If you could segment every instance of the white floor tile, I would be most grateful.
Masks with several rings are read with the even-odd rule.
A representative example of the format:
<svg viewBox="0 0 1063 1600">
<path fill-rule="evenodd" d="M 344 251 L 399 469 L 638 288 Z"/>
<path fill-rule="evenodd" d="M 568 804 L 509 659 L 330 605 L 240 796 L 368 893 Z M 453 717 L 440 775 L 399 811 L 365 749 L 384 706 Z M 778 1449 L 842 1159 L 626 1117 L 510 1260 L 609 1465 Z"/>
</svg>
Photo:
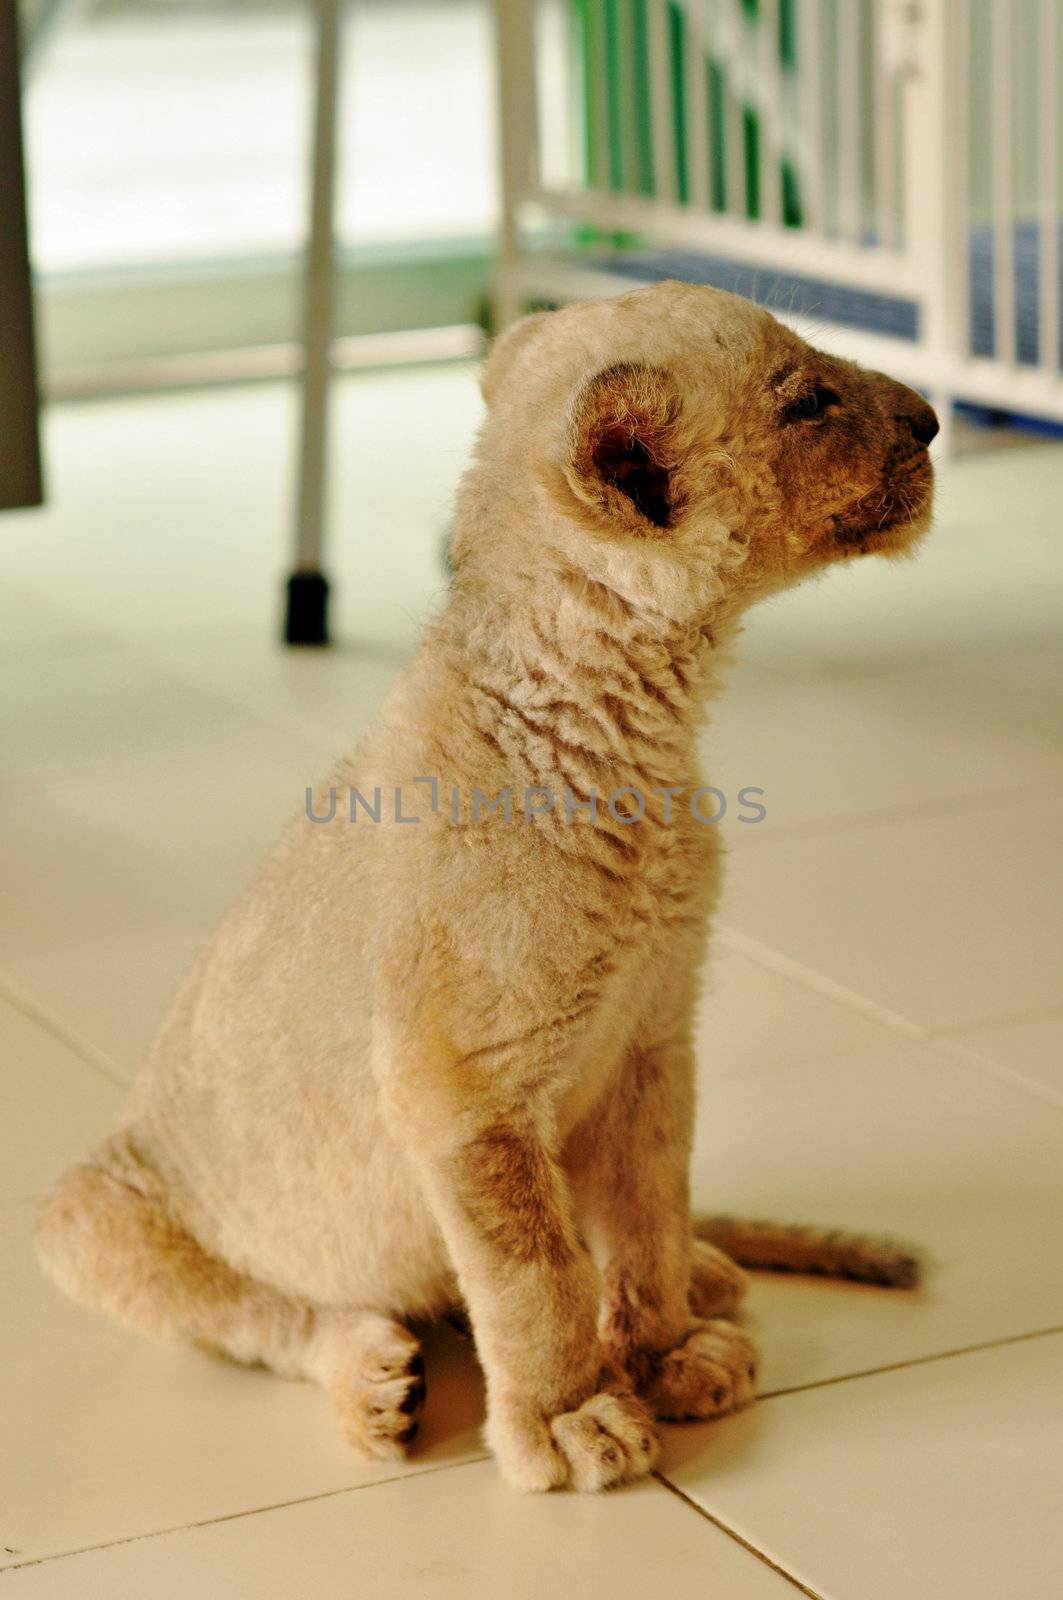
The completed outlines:
<svg viewBox="0 0 1063 1600">
<path fill-rule="evenodd" d="M 1058 1513 L 1063 1494 L 1063 1337 L 1059 1334 L 773 1400 L 715 1428 L 685 1429 L 667 1473 L 671 1482 L 786 1568 L 816 1594 L 843 1600 L 1002 1600 L 1003 1596 L 1044 1597 L 1058 1593 L 1063 1561 L 1063 1530 Z"/>
<path fill-rule="evenodd" d="M 363 646 L 410 649 L 444 596 L 448 579 L 441 557 L 458 482 L 469 461 L 472 445 L 483 414 L 475 363 L 423 369 L 415 387 L 400 372 L 342 380 L 336 389 L 335 458 L 331 544 L 336 582 L 337 636 Z"/>
<path fill-rule="evenodd" d="M 6 574 L 0 591 L 0 654 L 5 666 L 28 651 L 74 651 L 99 642 L 104 636 L 76 619 L 66 607 L 28 581 L 15 581 Z M 32 517 L 41 513 L 27 513 L 23 526 L 28 535 L 32 527 Z"/>
<path fill-rule="evenodd" d="M 176 770 L 202 772 L 205 778 L 219 759 L 229 757 L 250 765 L 263 759 L 263 740 L 279 745 L 272 722 L 253 706 L 234 704 L 232 699 L 148 659 L 141 650 L 113 647 L 67 654 L 34 652 L 4 666 L 7 693 L 5 778 L 7 786 L 53 789 L 80 777 L 111 781 L 120 790 L 130 771 L 168 776 Z M 292 748 L 306 750 L 306 742 L 293 736 Z"/>
<path fill-rule="evenodd" d="M 0 963 L 20 978 L 30 955 L 114 935 L 135 937 L 149 931 L 165 931 L 200 918 L 210 897 L 196 880 L 197 854 L 192 850 L 179 865 L 174 858 L 171 822 L 180 805 L 169 785 L 160 784 L 158 797 L 144 808 L 153 786 L 147 778 L 136 793 L 132 784 L 82 779 L 31 794 L 11 792 L 0 798 L 0 818 L 5 854 L 4 918 L 0 928 Z M 185 835 L 194 831 L 198 796 L 182 795 L 188 807 Z"/>
<path fill-rule="evenodd" d="M 1058 625 L 1053 633 L 1030 639 L 1020 630 L 1016 637 L 996 641 L 980 639 L 963 649 L 923 649 L 887 663 L 867 659 L 848 661 L 840 668 L 816 666 L 817 679 L 840 672 L 849 688 L 874 695 L 888 694 L 892 702 L 920 715 L 926 702 L 933 717 L 935 737 L 970 737 L 985 729 L 993 740 L 1005 731 L 1015 740 L 1019 756 L 1035 742 L 1056 761 L 1063 755 L 1063 727 L 1060 716 L 1060 686 L 1063 681 L 1063 638 Z M 1011 773 L 996 771 L 993 780 L 1023 781 L 1024 771 L 1020 766 Z"/>
<path fill-rule="evenodd" d="M 709 961 L 696 1034 L 696 1052 L 706 1082 L 717 1072 L 750 1071 L 777 1065 L 795 1066 L 860 1051 L 892 1047 L 898 1040 L 894 1029 L 787 974 L 769 968 L 718 940 Z"/>
<path fill-rule="evenodd" d="M 167 677 L 175 687 L 172 749 L 126 750 L 121 707 L 97 716 L 99 756 L 90 737 L 67 773 L 49 773 L 46 749 L 26 758 L 17 782 L 0 797 L 8 909 L 0 929 L 0 963 L 22 988 L 89 1043 L 129 1068 L 138 1058 L 191 954 L 241 890 L 290 817 L 303 810 L 306 787 L 329 771 L 327 754 L 298 736 L 224 704 L 213 727 L 184 721 L 198 698 L 212 707 L 211 697 Z M 133 696 L 125 696 L 125 711 L 133 715 Z"/>
<path fill-rule="evenodd" d="M 142 1063 L 182 978 L 210 930 L 210 920 L 205 917 L 200 925 L 127 934 L 115 933 L 41 947 L 24 954 L 20 962 L 20 990 L 31 993 L 38 1004 L 62 1015 L 63 1023 L 89 1052 L 102 1058 L 113 1077 L 128 1082 Z"/>
<path fill-rule="evenodd" d="M 148 645 L 153 660 L 162 663 L 168 670 L 233 703 L 250 708 L 257 716 L 298 731 L 311 742 L 338 755 L 350 752 L 358 743 L 389 690 L 403 661 L 401 651 L 340 645 L 328 650 L 291 650 L 255 631 L 245 630 L 189 638 L 181 634 L 155 637 Z"/>
<path fill-rule="evenodd" d="M 1019 799 L 943 807 L 933 812 L 860 825 L 839 825 L 825 834 L 778 840 L 732 853 L 720 922 L 775 949 L 850 989 L 925 1026 L 954 1028 L 1063 1005 L 1063 816 L 1052 793 Z"/>
<path fill-rule="evenodd" d="M 776 675 L 740 671 L 715 708 L 704 741 L 706 767 L 712 781 L 731 798 L 747 785 L 763 789 L 764 821 L 726 826 L 731 845 L 762 844 L 795 826 L 887 812 L 1043 783 L 1047 794 L 1063 780 L 1063 741 L 1058 732 L 1059 683 L 1063 680 L 1063 644 L 1036 650 L 972 649 L 920 658 L 917 663 L 837 663 Z"/>
<path fill-rule="evenodd" d="M 699 1600 L 718 1595 L 729 1600 L 797 1600 L 798 1590 L 663 1487 L 650 1482 L 609 1496 L 521 1496 L 501 1484 L 491 1463 L 482 1463 L 431 1473 L 401 1484 L 388 1484 L 6 1573 L 5 1589 L 19 1600 L 95 1600 L 118 1594 L 178 1600 L 197 1590 L 216 1600 L 269 1600 L 305 1593 L 319 1600 L 347 1600 L 354 1594 L 373 1600 L 469 1600 L 469 1596 L 506 1596 L 516 1600 L 580 1600 L 587 1595 L 629 1600 L 651 1593 L 677 1600 Z"/>
<path fill-rule="evenodd" d="M 325 1395 L 317 1387 L 230 1365 L 186 1347 L 144 1340 L 72 1305 L 44 1280 L 32 1251 L 28 1208 L 0 1210 L 0 1302 L 7 1308 L 0 1322 L 0 1413 L 4 1418 L 5 1449 L 0 1455 L 0 1503 L 3 1507 L 3 1544 L 23 1561 L 411 1473 L 483 1453 L 478 1434 L 482 1406 L 477 1369 L 467 1346 L 444 1329 L 434 1336 L 427 1355 L 429 1397 L 417 1449 L 406 1465 L 366 1463 L 346 1445 Z"/>
<path fill-rule="evenodd" d="M 1024 1091 L 928 1047 L 913 1043 L 808 1065 L 714 1072 L 706 1061 L 701 1066 L 693 1193 L 697 1209 L 890 1234 L 920 1247 L 926 1255 L 925 1287 L 910 1292 L 755 1273 L 750 1308 L 764 1346 L 763 1392 L 775 1391 L 1063 1325 L 1063 1279 L 1053 1267 L 1063 1226 L 1063 1113 Z"/>
<path fill-rule="evenodd" d="M 121 1095 L 119 1088 L 55 1036 L 4 999 L 0 998 L 0 1145 L 0 1203 L 23 1201 L 38 1195 L 55 1180 L 63 1166 L 78 1157 L 112 1128 Z"/>
<path fill-rule="evenodd" d="M 241 390 L 130 398 L 52 408 L 45 415 L 45 445 L 49 468 L 49 503 L 42 509 L 5 516 L 4 573 L 58 597 L 84 627 L 140 638 L 160 626 L 225 626 L 241 618 L 269 630 L 277 626 L 289 520 L 289 482 L 295 414 L 292 389 L 284 385 L 264 385 Z"/>
<path fill-rule="evenodd" d="M 238 389 L 115 400 L 53 409 L 46 422 L 51 481 L 48 507 L 5 516 L 4 576 L 43 595 L 60 595 L 73 620 L 86 629 L 144 641 L 161 630 L 255 629 L 265 641 L 279 636 L 283 585 L 291 566 L 295 392 L 290 384 L 269 384 Z M 332 476 L 327 564 L 334 582 L 335 636 L 399 650 L 409 648 L 446 584 L 440 552 L 456 486 L 482 413 L 475 366 L 461 363 L 410 373 L 388 372 L 337 379 L 331 430 Z"/>
<path fill-rule="evenodd" d="M 1063 1099 L 1063 1013 L 985 1029 L 959 1032 L 953 1036 L 953 1042 Z"/>
</svg>

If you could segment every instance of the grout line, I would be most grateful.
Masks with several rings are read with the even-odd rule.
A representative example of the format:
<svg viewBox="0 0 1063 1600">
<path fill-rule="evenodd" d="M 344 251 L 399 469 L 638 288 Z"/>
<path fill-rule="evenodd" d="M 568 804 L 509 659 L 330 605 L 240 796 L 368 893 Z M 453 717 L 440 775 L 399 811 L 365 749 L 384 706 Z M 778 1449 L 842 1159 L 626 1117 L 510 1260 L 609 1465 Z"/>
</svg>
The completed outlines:
<svg viewBox="0 0 1063 1600">
<path fill-rule="evenodd" d="M 0 1567 L 0 1580 L 5 1572 L 11 1572 L 92 1553 L 209 1527 L 320 1501 L 477 1464 L 491 1458 L 486 1452 L 466 1460 L 440 1463 L 359 1484 L 348 1485 L 335 1489 L 199 1520 L 148 1531 L 73 1549 L 34 1557 Z"/>
<path fill-rule="evenodd" d="M 984 1073 L 1014 1089 L 1058 1109 L 1063 1109 L 1063 1094 L 1016 1070 L 999 1063 L 951 1037 L 950 1033 L 921 1024 L 850 989 L 825 975 L 733 928 L 718 923 L 714 931 L 715 942 L 721 948 L 744 956 L 768 970 L 777 972 L 827 997 L 958 1064 Z M 1031 1018 L 1023 1017 L 1016 1020 L 1038 1020 L 1041 1015 L 1052 1017 L 1060 1014 L 1059 1008 L 1051 1008 Z M 954 1031 L 967 1031 L 969 1024 L 957 1024 Z"/>
<path fill-rule="evenodd" d="M 463 1461 L 449 1462 L 362 1483 L 171 1526 L 0 1566 L 0 1573 L 21 1570 L 40 1565 L 256 1516 L 477 1464 L 492 1459 L 486 1451 Z M 925 1366 L 960 1357 L 1063 1334 L 1063 1325 L 915 1358 L 756 1396 L 758 1402 L 835 1386 L 902 1370 Z M 825 1596 L 810 1587 L 729 1525 L 684 1493 L 659 1470 L 651 1474 L 658 1483 L 811 1600 L 826 1600 Z"/>
<path fill-rule="evenodd" d="M 1057 1109 L 1063 1109 L 1063 1092 L 991 1058 L 956 1040 L 932 1036 L 929 1042 L 943 1054 L 964 1065 L 968 1065 L 1015 1088 L 1025 1092 Z"/>
<path fill-rule="evenodd" d="M 673 1483 L 661 1471 L 655 1471 L 652 1475 L 659 1484 L 698 1515 L 732 1540 L 758 1561 L 794 1587 L 809 1600 L 826 1600 L 825 1595 L 807 1585 L 792 1572 L 751 1542 L 734 1528 L 693 1499 Z"/>
<path fill-rule="evenodd" d="M 1010 1028 L 1033 1022 L 1063 1020 L 1063 1005 L 1056 1004 L 1017 1013 L 999 1014 L 930 1030 L 935 1040 L 951 1038 L 959 1034 L 976 1031 L 992 1031 Z"/>
<path fill-rule="evenodd" d="M 775 1398 L 783 1398 L 891 1373 L 925 1366 L 961 1357 L 1051 1337 L 1063 1334 L 1063 1324 L 1030 1332 L 1002 1337 L 988 1341 L 877 1366 L 856 1372 L 843 1374 L 756 1395 L 757 1403 Z"/>
<path fill-rule="evenodd" d="M 717 923 L 714 932 L 715 941 L 726 948 L 748 957 L 767 969 L 779 972 L 871 1019 L 911 1039 L 925 1041 L 930 1039 L 929 1031 L 921 1024 L 850 989 L 825 975 L 737 930 L 724 924 Z"/>
<path fill-rule="evenodd" d="M 114 1086 L 124 1090 L 129 1088 L 128 1080 L 122 1077 L 116 1065 L 105 1055 L 66 1027 L 47 1009 L 15 987 L 7 975 L 0 973 L 0 998 L 7 1000 L 13 1007 L 65 1045 Z"/>
<path fill-rule="evenodd" d="M 919 1367 L 963 1356 L 1032 1341 L 1063 1333 L 1063 1326 L 1003 1338 L 950 1351 L 870 1369 L 784 1390 L 772 1391 L 757 1396 L 757 1403 L 773 1398 L 780 1398 L 914 1367 Z M 662 1469 L 651 1474 L 661 1485 L 692 1510 L 734 1541 L 756 1559 L 794 1587 L 809 1600 L 827 1600 L 824 1594 L 812 1588 L 728 1523 L 687 1494 L 668 1478 Z"/>
</svg>

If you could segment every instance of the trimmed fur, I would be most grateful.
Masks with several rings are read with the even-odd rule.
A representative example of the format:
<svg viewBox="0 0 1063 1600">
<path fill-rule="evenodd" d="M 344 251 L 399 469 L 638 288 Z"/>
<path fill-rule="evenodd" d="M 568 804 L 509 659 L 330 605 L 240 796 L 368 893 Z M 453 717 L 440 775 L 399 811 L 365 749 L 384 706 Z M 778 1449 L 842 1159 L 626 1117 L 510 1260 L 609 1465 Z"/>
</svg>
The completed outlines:
<svg viewBox="0 0 1063 1600">
<path fill-rule="evenodd" d="M 699 787 L 698 727 L 748 605 L 837 559 L 903 552 L 929 521 L 931 412 L 911 390 L 815 352 L 750 303 L 713 291 L 670 284 L 525 320 L 499 342 L 484 375 L 489 412 L 458 498 L 452 592 L 363 747 L 335 775 L 336 820 L 294 824 L 194 965 L 136 1086 L 120 1132 L 60 1182 L 40 1213 L 43 1261 L 66 1292 L 146 1332 L 190 1339 L 327 1384 L 356 1443 L 378 1455 L 399 1452 L 411 1439 L 425 1392 L 415 1340 L 402 1324 L 466 1303 L 488 1382 L 488 1434 L 507 1479 L 523 1488 L 602 1488 L 649 1471 L 657 1454 L 651 1416 L 712 1416 L 752 1396 L 756 1351 L 727 1315 L 742 1292 L 742 1273 L 692 1227 L 687 1174 L 693 1112 L 691 1018 L 721 871 L 715 832 L 655 790 Z M 507 789 L 557 797 L 526 820 L 474 805 Z M 710 1236 L 779 1266 L 797 1263 L 734 1228 Z M 346 820 L 353 796 L 380 788 L 382 820 Z M 831 397 L 813 418 L 797 404 L 813 390 Z M 426 776 L 439 779 L 439 810 L 430 808 Z"/>
</svg>

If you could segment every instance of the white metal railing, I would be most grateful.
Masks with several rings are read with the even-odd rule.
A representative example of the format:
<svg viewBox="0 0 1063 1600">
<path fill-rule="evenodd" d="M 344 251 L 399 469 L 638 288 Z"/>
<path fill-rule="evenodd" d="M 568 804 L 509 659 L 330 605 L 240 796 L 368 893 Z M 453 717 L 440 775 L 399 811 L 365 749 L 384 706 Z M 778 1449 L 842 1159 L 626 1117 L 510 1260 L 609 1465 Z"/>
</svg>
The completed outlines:
<svg viewBox="0 0 1063 1600">
<path fill-rule="evenodd" d="M 1039 0 L 1039 52 L 1040 72 L 1038 94 L 1040 156 L 1038 194 L 1038 212 L 1041 247 L 1039 282 L 1039 364 L 1046 373 L 1058 373 L 1060 362 L 1059 143 L 1059 122 L 1057 104 L 1059 85 L 1058 66 L 1061 36 L 1058 24 L 1056 0 Z"/>
<path fill-rule="evenodd" d="M 793 279 L 816 287 L 815 320 L 834 347 L 889 367 L 945 404 L 955 399 L 1063 419 L 1060 376 L 1059 115 L 1061 0 L 760 0 L 754 7 L 736 0 L 498 0 L 504 220 L 499 279 L 499 314 L 508 319 L 530 298 L 566 298 L 623 286 L 633 273 L 615 237 L 635 241 L 648 277 L 671 253 L 758 273 L 762 287 Z M 884 307 L 877 329 L 859 326 L 860 306 L 838 309 L 854 290 Z M 542 162 L 543 131 L 569 130 Z"/>
</svg>

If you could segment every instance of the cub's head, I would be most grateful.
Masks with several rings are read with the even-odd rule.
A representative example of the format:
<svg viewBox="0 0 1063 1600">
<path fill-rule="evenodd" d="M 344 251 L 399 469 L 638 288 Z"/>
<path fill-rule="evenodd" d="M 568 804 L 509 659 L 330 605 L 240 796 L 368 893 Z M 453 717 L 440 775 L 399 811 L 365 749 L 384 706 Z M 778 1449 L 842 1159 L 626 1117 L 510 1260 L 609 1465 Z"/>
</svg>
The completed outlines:
<svg viewBox="0 0 1063 1600">
<path fill-rule="evenodd" d="M 505 489 L 510 506 L 524 504 L 525 516 L 507 524 L 505 560 L 527 567 L 541 539 L 543 560 L 560 558 L 632 594 L 632 584 L 648 584 L 673 614 L 690 616 L 727 598 L 743 606 L 830 563 L 867 554 L 897 555 L 909 549 L 930 523 L 933 475 L 927 448 L 939 429 L 933 410 L 916 392 L 885 376 L 818 352 L 761 308 L 733 294 L 677 283 L 664 283 L 616 298 L 528 316 L 497 340 L 482 379 L 488 412 L 469 489 L 486 482 Z M 459 562 L 477 541 L 475 514 L 470 537 L 459 530 Z"/>
</svg>

